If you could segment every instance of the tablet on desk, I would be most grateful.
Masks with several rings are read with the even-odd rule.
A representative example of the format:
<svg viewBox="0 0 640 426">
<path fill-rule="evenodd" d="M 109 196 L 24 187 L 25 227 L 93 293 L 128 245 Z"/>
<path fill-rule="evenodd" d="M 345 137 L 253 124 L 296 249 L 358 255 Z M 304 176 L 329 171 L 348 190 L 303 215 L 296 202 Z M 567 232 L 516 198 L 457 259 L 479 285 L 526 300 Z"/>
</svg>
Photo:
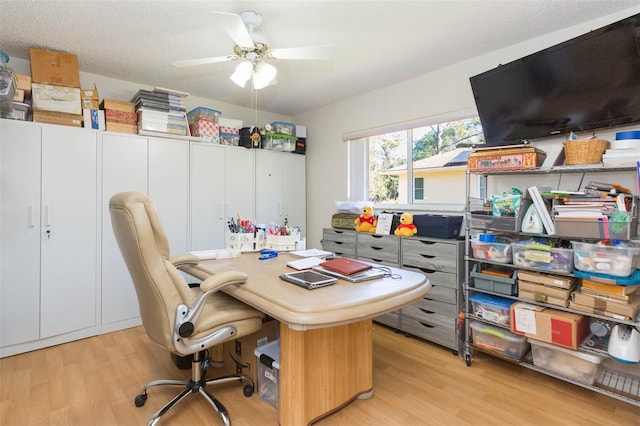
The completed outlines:
<svg viewBox="0 0 640 426">
<path fill-rule="evenodd" d="M 308 289 L 313 289 L 331 285 L 337 282 L 337 278 L 319 273 L 314 271 L 306 270 L 303 271 L 287 273 L 280 275 L 280 278 L 286 281 Z"/>
</svg>

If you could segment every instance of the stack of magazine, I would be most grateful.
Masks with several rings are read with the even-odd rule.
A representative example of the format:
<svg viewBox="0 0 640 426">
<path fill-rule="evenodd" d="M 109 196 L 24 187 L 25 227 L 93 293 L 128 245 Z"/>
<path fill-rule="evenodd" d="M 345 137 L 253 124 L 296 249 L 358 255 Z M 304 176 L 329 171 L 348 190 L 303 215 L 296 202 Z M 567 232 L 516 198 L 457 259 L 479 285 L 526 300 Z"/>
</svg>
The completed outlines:
<svg viewBox="0 0 640 426">
<path fill-rule="evenodd" d="M 158 133 L 185 136 L 189 136 L 189 129 L 186 114 L 186 101 L 187 93 L 155 87 L 152 91 L 140 89 L 130 102 L 134 103 L 137 115 L 138 130 L 139 134 L 149 134 Z"/>
</svg>

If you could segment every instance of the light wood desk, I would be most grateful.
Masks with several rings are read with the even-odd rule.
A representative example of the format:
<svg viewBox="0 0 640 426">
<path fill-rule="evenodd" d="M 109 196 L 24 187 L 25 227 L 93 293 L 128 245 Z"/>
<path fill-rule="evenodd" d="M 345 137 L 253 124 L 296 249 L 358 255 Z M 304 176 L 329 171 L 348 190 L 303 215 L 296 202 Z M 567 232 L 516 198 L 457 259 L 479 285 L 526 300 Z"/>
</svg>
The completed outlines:
<svg viewBox="0 0 640 426">
<path fill-rule="evenodd" d="M 245 284 L 226 287 L 223 291 L 280 321 L 279 422 L 281 426 L 298 426 L 312 423 L 344 406 L 356 398 L 370 398 L 373 394 L 372 337 L 372 317 L 406 306 L 424 296 L 432 286 L 423 274 L 405 270 L 391 268 L 401 279 L 386 278 L 355 283 L 339 280 L 337 284 L 313 290 L 308 290 L 281 280 L 278 275 L 292 271 L 285 263 L 296 258 L 290 253 L 282 253 L 276 258 L 259 261 L 257 253 L 244 253 L 239 258 L 204 261 L 197 265 L 182 269 L 191 275 L 204 279 L 219 270 L 241 270 L 250 276 Z"/>
</svg>

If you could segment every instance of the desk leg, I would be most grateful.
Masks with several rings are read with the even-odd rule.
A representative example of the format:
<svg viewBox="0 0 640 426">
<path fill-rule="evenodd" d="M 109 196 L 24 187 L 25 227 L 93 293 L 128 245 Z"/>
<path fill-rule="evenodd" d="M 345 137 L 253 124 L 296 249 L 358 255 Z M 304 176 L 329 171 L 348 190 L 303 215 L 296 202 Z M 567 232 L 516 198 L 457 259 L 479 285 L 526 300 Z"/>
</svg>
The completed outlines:
<svg viewBox="0 0 640 426">
<path fill-rule="evenodd" d="M 307 425 L 341 408 L 359 396 L 371 396 L 373 391 L 372 364 L 372 320 L 358 322 L 334 327 L 301 331 L 292 330 L 285 324 L 281 323 L 280 338 L 279 423 L 282 426 L 294 426 Z"/>
</svg>

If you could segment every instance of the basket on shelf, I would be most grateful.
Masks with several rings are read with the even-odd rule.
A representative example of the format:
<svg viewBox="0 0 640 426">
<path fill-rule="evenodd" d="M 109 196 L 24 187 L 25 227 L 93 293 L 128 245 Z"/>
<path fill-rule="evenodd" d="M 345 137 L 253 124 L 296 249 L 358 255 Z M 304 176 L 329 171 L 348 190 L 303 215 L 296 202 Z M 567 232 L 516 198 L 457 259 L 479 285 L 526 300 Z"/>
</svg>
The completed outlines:
<svg viewBox="0 0 640 426">
<path fill-rule="evenodd" d="M 589 139 L 575 140 L 564 141 L 565 164 L 570 165 L 593 164 L 601 162 L 604 153 L 608 147 L 609 141 L 602 139 L 593 138 Z"/>
</svg>

